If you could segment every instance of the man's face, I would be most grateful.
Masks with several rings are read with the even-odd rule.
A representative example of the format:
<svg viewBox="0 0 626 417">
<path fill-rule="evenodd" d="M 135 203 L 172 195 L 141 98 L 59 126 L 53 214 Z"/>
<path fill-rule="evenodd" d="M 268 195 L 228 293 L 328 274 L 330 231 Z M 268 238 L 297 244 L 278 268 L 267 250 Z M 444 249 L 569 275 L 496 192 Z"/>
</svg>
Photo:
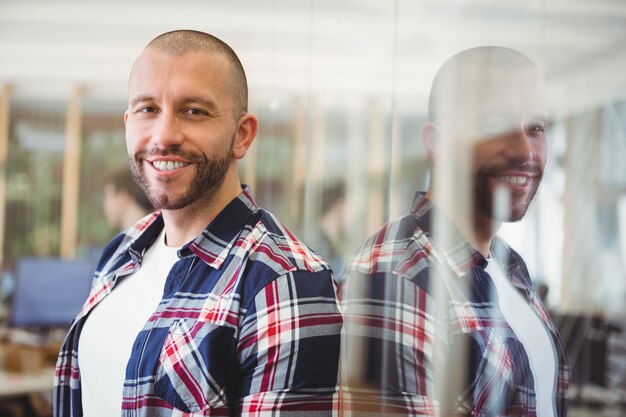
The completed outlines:
<svg viewBox="0 0 626 417">
<path fill-rule="evenodd" d="M 228 62 L 219 54 L 189 53 L 179 56 L 146 49 L 135 62 L 129 83 L 129 105 L 125 114 L 126 138 L 129 162 L 133 175 L 154 206 L 159 209 L 174 210 L 186 207 L 203 198 L 210 198 L 222 184 L 232 167 L 232 148 L 237 126 L 233 109 L 234 103 Z"/>
<path fill-rule="evenodd" d="M 466 76 L 473 80 L 473 91 L 466 96 L 473 98 L 459 102 L 465 105 L 458 111 L 461 116 L 458 128 L 462 129 L 462 134 L 471 141 L 472 156 L 471 169 L 475 215 L 502 221 L 518 221 L 524 216 L 541 182 L 547 159 L 547 112 L 545 107 L 543 86 L 537 71 L 533 68 L 510 70 L 482 68 L 470 70 Z"/>
</svg>

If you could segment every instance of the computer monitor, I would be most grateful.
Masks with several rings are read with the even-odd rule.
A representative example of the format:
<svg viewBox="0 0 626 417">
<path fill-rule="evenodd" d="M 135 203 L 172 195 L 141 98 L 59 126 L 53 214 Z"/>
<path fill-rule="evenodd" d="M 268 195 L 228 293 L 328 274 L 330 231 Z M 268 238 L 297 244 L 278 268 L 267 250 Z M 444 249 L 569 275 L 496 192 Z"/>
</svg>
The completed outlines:
<svg viewBox="0 0 626 417">
<path fill-rule="evenodd" d="M 23 258 L 17 262 L 15 271 L 16 285 L 11 307 L 10 322 L 11 327 L 37 327 L 41 328 L 67 326 L 80 310 L 88 296 L 93 276 L 93 265 L 87 261 L 67 261 L 55 258 Z"/>
</svg>

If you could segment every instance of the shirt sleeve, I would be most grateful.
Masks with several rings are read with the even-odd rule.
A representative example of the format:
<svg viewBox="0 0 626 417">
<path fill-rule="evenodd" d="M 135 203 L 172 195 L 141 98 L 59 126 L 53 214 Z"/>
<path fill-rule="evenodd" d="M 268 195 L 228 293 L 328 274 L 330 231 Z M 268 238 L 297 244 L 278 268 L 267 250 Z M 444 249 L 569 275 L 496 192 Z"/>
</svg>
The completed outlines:
<svg viewBox="0 0 626 417">
<path fill-rule="evenodd" d="M 262 288 L 245 311 L 237 347 L 241 376 L 241 392 L 238 408 L 240 416 L 330 416 L 336 408 L 338 368 L 340 344 L 341 319 L 331 272 L 326 270 L 320 272 L 296 271 L 280 276 Z"/>
</svg>

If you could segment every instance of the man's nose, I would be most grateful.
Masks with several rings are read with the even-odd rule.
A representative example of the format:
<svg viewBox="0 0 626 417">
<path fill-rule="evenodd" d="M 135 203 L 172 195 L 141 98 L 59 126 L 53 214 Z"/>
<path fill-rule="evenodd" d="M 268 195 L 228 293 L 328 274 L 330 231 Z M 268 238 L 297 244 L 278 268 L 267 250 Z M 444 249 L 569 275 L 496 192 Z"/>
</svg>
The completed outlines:
<svg viewBox="0 0 626 417">
<path fill-rule="evenodd" d="M 509 134 L 506 142 L 506 146 L 504 151 L 507 157 L 512 160 L 527 161 L 535 159 L 536 150 L 534 144 L 534 139 L 525 127 L 520 127 Z"/>
<path fill-rule="evenodd" d="M 152 140 L 153 145 L 163 148 L 180 145 L 184 141 L 184 136 L 182 133 L 180 122 L 176 116 L 170 112 L 164 111 L 157 120 L 157 122 L 153 125 Z"/>
</svg>

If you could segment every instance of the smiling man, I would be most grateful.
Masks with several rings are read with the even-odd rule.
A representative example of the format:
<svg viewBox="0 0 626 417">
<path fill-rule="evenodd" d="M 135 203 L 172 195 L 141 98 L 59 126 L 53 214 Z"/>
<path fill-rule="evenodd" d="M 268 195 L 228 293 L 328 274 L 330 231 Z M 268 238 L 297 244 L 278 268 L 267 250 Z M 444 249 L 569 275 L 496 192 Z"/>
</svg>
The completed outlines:
<svg viewBox="0 0 626 417">
<path fill-rule="evenodd" d="M 247 82 L 241 63 L 231 48 L 214 36 L 194 31 L 173 31 L 156 37 L 136 59 L 129 80 L 129 104 L 124 116 L 129 162 L 133 175 L 157 210 L 111 241 L 99 263 L 91 294 L 70 330 L 60 354 L 55 375 L 54 416 L 145 416 L 256 415 L 330 416 L 336 391 L 341 321 L 329 266 L 299 241 L 268 212 L 256 206 L 249 188 L 240 184 L 237 161 L 243 158 L 257 133 L 257 118 L 247 112 Z"/>
<path fill-rule="evenodd" d="M 445 62 L 433 81 L 429 104 L 429 121 L 422 126 L 421 137 L 432 166 L 431 185 L 426 193 L 418 192 L 409 213 L 390 223 L 369 239 L 351 262 L 341 282 L 345 335 L 342 359 L 364 358 L 363 373 L 354 372 L 346 360 L 342 361 L 344 415 L 466 416 L 564 416 L 566 412 L 566 391 L 569 375 L 561 342 L 533 287 L 522 258 L 496 235 L 502 223 L 523 219 L 539 187 L 547 160 L 547 115 L 542 80 L 536 66 L 520 52 L 500 47 L 480 47 L 461 52 Z"/>
</svg>

